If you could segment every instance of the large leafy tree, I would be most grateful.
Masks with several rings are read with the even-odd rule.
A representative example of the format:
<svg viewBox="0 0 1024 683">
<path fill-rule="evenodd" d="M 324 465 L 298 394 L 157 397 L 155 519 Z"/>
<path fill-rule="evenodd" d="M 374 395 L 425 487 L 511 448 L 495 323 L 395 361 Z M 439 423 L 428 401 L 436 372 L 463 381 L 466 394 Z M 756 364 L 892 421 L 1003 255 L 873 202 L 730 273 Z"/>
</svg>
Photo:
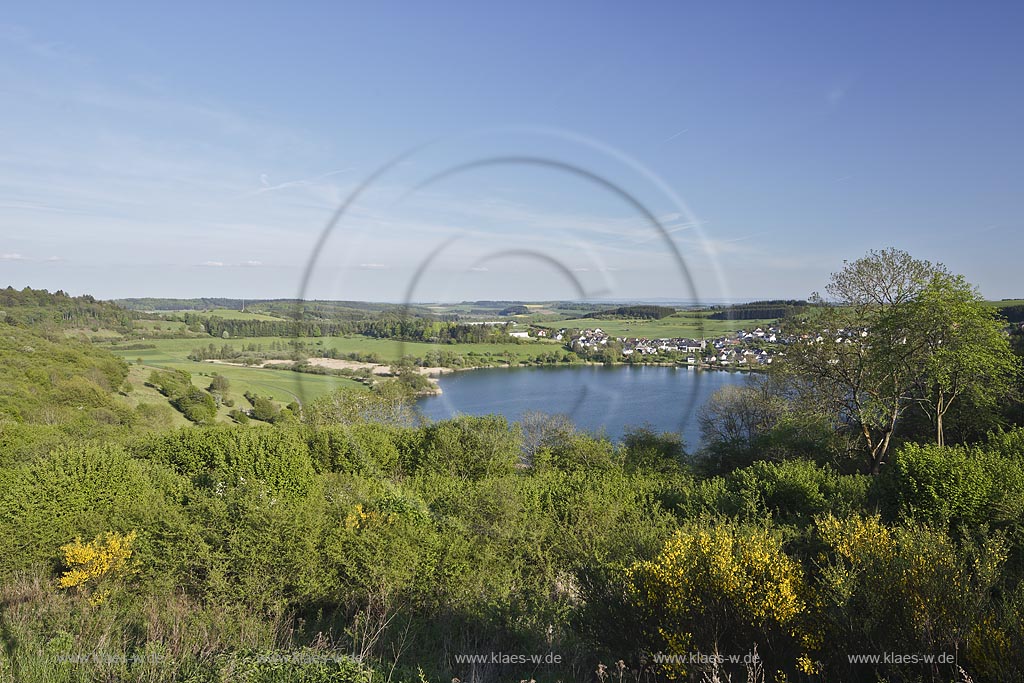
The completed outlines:
<svg viewBox="0 0 1024 683">
<path fill-rule="evenodd" d="M 924 349 L 924 366 L 919 381 L 919 402 L 926 410 L 935 427 L 937 445 L 945 445 L 944 416 L 959 399 L 967 398 L 980 407 L 990 407 L 1010 393 L 1020 367 L 1005 333 L 1005 323 L 984 301 L 980 294 L 963 277 L 937 273 L 917 298 L 913 318 Z"/>
<path fill-rule="evenodd" d="M 881 251 L 872 251 L 833 274 L 826 290 L 830 301 L 824 302 L 817 294 L 811 298 L 821 306 L 813 308 L 813 313 L 792 326 L 798 338 L 787 350 L 782 368 L 792 373 L 804 404 L 834 416 L 842 426 L 851 427 L 859 433 L 868 455 L 868 470 L 876 474 L 885 462 L 897 427 L 906 413 L 914 404 L 914 392 L 922 372 L 924 350 L 915 335 L 911 314 L 921 293 L 936 274 L 944 271 L 943 267 L 913 258 L 904 251 L 888 249 Z"/>
<path fill-rule="evenodd" d="M 957 400 L 969 395 L 980 404 L 991 403 L 1009 387 L 1017 366 L 998 318 L 962 276 L 951 274 L 944 266 L 917 259 L 898 249 L 870 252 L 833 275 L 827 287 L 829 301 L 823 305 L 794 326 L 799 340 L 787 350 L 784 367 L 792 373 L 804 403 L 835 416 L 840 425 L 857 430 L 868 455 L 867 470 L 876 474 L 885 463 L 900 422 L 913 407 L 923 406 L 935 424 L 938 442 L 943 443 L 943 417 Z"/>
</svg>

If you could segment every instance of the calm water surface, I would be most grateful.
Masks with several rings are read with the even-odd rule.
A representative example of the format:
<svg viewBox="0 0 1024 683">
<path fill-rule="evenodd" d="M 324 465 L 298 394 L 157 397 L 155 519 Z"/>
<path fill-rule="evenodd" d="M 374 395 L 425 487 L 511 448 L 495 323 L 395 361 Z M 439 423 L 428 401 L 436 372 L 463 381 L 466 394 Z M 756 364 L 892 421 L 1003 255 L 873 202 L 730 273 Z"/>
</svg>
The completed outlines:
<svg viewBox="0 0 1024 683">
<path fill-rule="evenodd" d="M 530 411 L 567 414 L 579 429 L 604 432 L 617 441 L 629 426 L 648 424 L 656 430 L 680 432 L 691 449 L 699 444 L 700 439 L 696 416 L 701 405 L 718 389 L 727 385 L 744 383 L 748 377 L 745 373 L 653 366 L 576 366 L 503 369 L 483 369 L 451 373 L 440 378 L 442 395 L 422 398 L 418 403 L 419 412 L 434 420 L 446 419 L 460 413 L 473 415 L 500 414 L 513 421 Z"/>
</svg>

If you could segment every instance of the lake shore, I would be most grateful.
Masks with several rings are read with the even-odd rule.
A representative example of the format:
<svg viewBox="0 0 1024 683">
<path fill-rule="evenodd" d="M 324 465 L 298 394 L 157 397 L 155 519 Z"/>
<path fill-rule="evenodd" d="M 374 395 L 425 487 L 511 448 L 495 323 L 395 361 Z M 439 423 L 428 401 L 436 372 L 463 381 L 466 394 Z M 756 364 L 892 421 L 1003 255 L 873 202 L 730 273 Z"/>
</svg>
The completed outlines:
<svg viewBox="0 0 1024 683">
<path fill-rule="evenodd" d="M 722 365 L 718 364 L 667 362 L 608 362 L 583 360 L 570 363 L 529 363 L 462 366 L 457 368 L 442 366 L 415 367 L 416 371 L 436 383 L 439 377 L 446 374 L 465 371 L 497 368 L 510 369 L 545 367 L 574 367 L 585 366 L 630 367 L 664 367 L 691 368 L 704 371 L 749 372 L 765 372 L 767 368 L 758 366 Z M 308 365 L 334 371 L 368 371 L 372 376 L 385 377 L 392 376 L 391 364 L 332 358 L 311 357 L 303 361 Z M 295 365 L 296 361 L 289 359 L 269 359 L 257 365 L 248 365 L 224 360 L 210 359 L 207 363 L 246 367 L 269 368 Z"/>
</svg>

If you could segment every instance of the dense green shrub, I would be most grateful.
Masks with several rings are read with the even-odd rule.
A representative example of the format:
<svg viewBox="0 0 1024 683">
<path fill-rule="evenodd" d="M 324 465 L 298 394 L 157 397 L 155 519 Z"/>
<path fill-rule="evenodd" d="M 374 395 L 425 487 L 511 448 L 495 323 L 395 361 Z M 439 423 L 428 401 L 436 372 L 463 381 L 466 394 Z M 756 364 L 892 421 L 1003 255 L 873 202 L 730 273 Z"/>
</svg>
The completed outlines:
<svg viewBox="0 0 1024 683">
<path fill-rule="evenodd" d="M 842 516 L 866 509 L 871 478 L 865 475 L 841 475 L 832 468 L 805 461 L 788 461 L 776 463 L 762 461 L 733 472 L 726 479 L 726 487 L 733 495 L 732 501 L 725 501 L 721 511 L 732 514 L 747 513 L 766 513 L 779 522 L 804 526 L 815 516 L 829 511 Z"/>
<path fill-rule="evenodd" d="M 305 675 L 355 681 L 367 671 L 330 658 L 343 651 L 377 670 L 395 670 L 394 680 L 447 680 L 484 676 L 501 681 L 513 669 L 460 666 L 454 655 L 469 652 L 560 652 L 564 666 L 521 673 L 542 680 L 569 679 L 602 661 L 639 669 L 656 652 L 721 647 L 746 652 L 753 644 L 792 680 L 814 669 L 831 680 L 862 680 L 866 673 L 911 681 L 921 671 L 850 669 L 845 652 L 960 650 L 960 662 L 979 680 L 1015 680 L 1024 606 L 1019 576 L 1021 432 L 993 435 L 985 444 L 958 448 L 904 447 L 882 477 L 844 474 L 808 460 L 760 461 L 722 476 L 704 477 L 681 462 L 681 444 L 674 438 L 638 429 L 621 445 L 544 421 L 525 444 L 520 429 L 502 419 L 466 417 L 420 426 L 367 420 L 347 408 L 386 404 L 341 401 L 341 413 L 359 418 L 333 425 L 269 424 L 194 426 L 134 435 L 124 424 L 97 425 L 95 435 L 127 446 L 80 443 L 69 425 L 0 424 L 0 575 L 28 597 L 3 592 L 4 605 L 22 600 L 46 617 L 37 621 L 26 607 L 0 613 L 0 626 L 19 639 L 12 656 L 22 680 L 50 680 L 54 670 L 30 663 L 49 647 L 82 651 L 113 641 L 127 653 L 161 652 L 178 678 L 250 675 L 278 681 Z M 57 588 L 59 548 L 74 539 L 136 531 L 137 572 L 99 605 Z M 252 654 L 299 652 L 308 645 L 326 657 L 312 668 Z M 104 670 L 111 680 L 166 676 L 130 668 Z M 195 616 L 159 617 L 178 600 Z M 211 645 L 173 631 L 176 618 Z M 47 577 L 33 590 L 18 582 L 29 575 Z M 867 517 L 877 504 L 885 516 Z"/>
<path fill-rule="evenodd" d="M 327 427 L 307 432 L 307 441 L 313 463 L 317 470 L 366 474 L 396 474 L 402 456 L 399 450 L 409 432 L 418 432 L 414 429 L 374 424 L 355 424 L 346 426 Z"/>
<path fill-rule="evenodd" d="M 976 528 L 984 524 L 1008 532 L 1013 538 L 1022 539 L 1021 531 L 1024 526 L 1024 428 L 1011 432 L 994 433 L 985 443 L 972 446 L 942 447 L 927 445 L 908 444 L 897 453 L 888 474 L 879 485 L 892 505 L 893 513 L 899 517 L 944 526 Z"/>
<path fill-rule="evenodd" d="M 613 443 L 608 438 L 582 433 L 568 433 L 556 443 L 545 445 L 534 456 L 535 464 L 540 468 L 548 466 L 567 471 L 580 469 L 589 471 L 610 469 L 618 466 L 619 458 Z"/>
<path fill-rule="evenodd" d="M 283 615 L 289 607 L 337 594 L 337 583 L 331 580 L 333 559 L 329 558 L 320 551 L 320 538 L 339 522 L 330 519 L 319 495 L 280 497 L 255 480 L 246 480 L 236 486 L 206 490 L 189 501 L 189 514 L 200 527 L 201 544 L 194 559 L 194 569 L 205 575 L 206 596 L 220 602 L 244 602 L 256 611 L 271 615 Z"/>
<path fill-rule="evenodd" d="M 197 387 L 190 385 L 180 394 L 173 397 L 170 402 L 179 411 L 190 421 L 198 423 L 210 423 L 216 415 L 216 404 L 212 396 Z"/>
<path fill-rule="evenodd" d="M 282 651 L 274 650 L 251 652 L 223 657 L 222 668 L 229 671 L 233 679 L 253 683 L 369 683 L 380 676 L 345 654 L 307 647 L 292 651 Z"/>
<path fill-rule="evenodd" d="M 175 396 L 183 394 L 192 384 L 190 374 L 181 370 L 175 370 L 161 371 L 153 370 L 148 377 L 147 383 L 155 388 L 166 396 Z"/>
<path fill-rule="evenodd" d="M 191 375 L 183 370 L 171 370 L 169 371 L 154 371 L 150 374 L 147 384 L 156 388 L 169 399 L 171 405 L 191 421 L 201 424 L 210 423 L 216 416 L 217 406 L 213 396 L 192 384 Z"/>
<path fill-rule="evenodd" d="M 58 548 L 76 537 L 91 538 L 112 529 L 126 533 L 136 529 L 141 530 L 140 546 L 146 546 L 148 530 L 161 525 L 157 518 L 164 507 L 163 494 L 153 481 L 153 473 L 142 463 L 134 459 L 120 446 L 74 446 L 57 447 L 46 458 L 0 470 L 0 552 L 0 575 L 8 576 L 12 571 L 55 561 Z"/>
<path fill-rule="evenodd" d="M 142 439 L 134 445 L 134 451 L 141 456 L 166 463 L 198 485 L 207 488 L 215 488 L 219 485 L 258 484 L 277 494 L 301 494 L 308 490 L 314 483 L 314 472 L 307 445 L 298 430 L 261 426 L 217 426 L 200 428 L 183 428 Z"/>
<path fill-rule="evenodd" d="M 623 465 L 629 470 L 652 471 L 677 471 L 683 464 L 687 456 L 684 443 L 679 435 L 674 433 L 657 433 L 647 426 L 629 429 L 623 437 L 621 448 Z"/>
<path fill-rule="evenodd" d="M 417 470 L 446 474 L 450 476 L 474 479 L 510 473 L 521 457 L 521 435 L 516 425 L 510 425 L 504 417 L 492 415 L 483 417 L 463 416 L 429 425 L 423 428 L 423 444 L 417 458 L 409 464 Z"/>
</svg>

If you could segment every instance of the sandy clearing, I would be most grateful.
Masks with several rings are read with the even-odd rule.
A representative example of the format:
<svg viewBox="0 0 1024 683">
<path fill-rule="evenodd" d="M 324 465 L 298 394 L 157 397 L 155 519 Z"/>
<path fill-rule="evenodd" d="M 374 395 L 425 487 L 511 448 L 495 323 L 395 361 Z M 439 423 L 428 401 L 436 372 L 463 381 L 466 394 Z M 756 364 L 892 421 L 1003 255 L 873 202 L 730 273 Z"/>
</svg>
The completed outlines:
<svg viewBox="0 0 1024 683">
<path fill-rule="evenodd" d="M 339 370 L 345 369 L 354 370 L 369 369 L 373 375 L 391 375 L 390 365 L 355 361 L 344 359 L 320 358 L 309 358 L 307 362 L 311 365 L 328 369 Z M 453 372 L 453 368 L 437 367 L 420 367 L 416 369 L 423 375 L 434 376 Z M 263 363 L 263 367 L 274 365 L 290 364 L 294 361 L 286 360 L 268 360 Z"/>
</svg>

